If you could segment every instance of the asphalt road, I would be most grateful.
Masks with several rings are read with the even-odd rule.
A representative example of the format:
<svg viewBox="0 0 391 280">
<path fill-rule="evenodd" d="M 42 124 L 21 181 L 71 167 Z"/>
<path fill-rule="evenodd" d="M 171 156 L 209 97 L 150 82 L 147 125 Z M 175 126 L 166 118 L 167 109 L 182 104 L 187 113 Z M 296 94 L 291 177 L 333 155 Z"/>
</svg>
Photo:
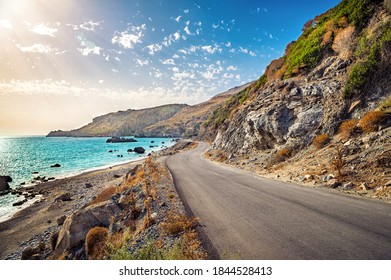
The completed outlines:
<svg viewBox="0 0 391 280">
<path fill-rule="evenodd" d="M 178 192 L 193 215 L 199 217 L 203 231 L 216 253 L 215 258 L 230 259 L 373 259 L 391 259 L 391 205 L 378 201 L 351 196 L 327 190 L 315 189 L 263 178 L 248 172 L 209 161 L 203 158 L 202 153 L 209 146 L 205 143 L 200 143 L 197 148 L 168 157 L 166 163 L 173 175 Z"/>
</svg>

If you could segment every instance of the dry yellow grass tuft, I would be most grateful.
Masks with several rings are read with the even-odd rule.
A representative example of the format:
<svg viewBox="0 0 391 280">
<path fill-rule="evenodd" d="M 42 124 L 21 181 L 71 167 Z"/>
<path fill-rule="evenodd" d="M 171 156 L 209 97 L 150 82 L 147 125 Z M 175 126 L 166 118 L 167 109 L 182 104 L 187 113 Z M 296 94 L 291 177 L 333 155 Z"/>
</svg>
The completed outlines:
<svg viewBox="0 0 391 280">
<path fill-rule="evenodd" d="M 87 255 L 89 259 L 97 260 L 102 259 L 105 253 L 106 242 L 109 235 L 109 232 L 107 228 L 101 227 L 93 227 L 95 228 L 90 229 L 86 236 L 85 246 L 85 250 Z"/>
<path fill-rule="evenodd" d="M 181 214 L 175 213 L 171 211 L 167 213 L 165 221 L 161 223 L 161 227 L 165 232 L 167 234 L 171 235 L 175 235 L 195 229 L 196 226 L 198 222 L 198 218 L 190 218 L 185 215 Z"/>
<path fill-rule="evenodd" d="M 358 120 L 356 119 L 351 119 L 343 122 L 341 124 L 339 128 L 338 132 L 340 136 L 343 140 L 348 140 L 354 133 L 357 128 Z"/>
<path fill-rule="evenodd" d="M 379 111 L 371 111 L 364 115 L 360 120 L 358 124 L 359 128 L 360 126 L 364 132 L 372 132 L 377 131 L 380 125 L 386 120 L 387 116 L 387 114 L 383 112 Z"/>
<path fill-rule="evenodd" d="M 317 136 L 313 139 L 312 145 L 316 148 L 319 149 L 323 148 L 326 144 L 330 142 L 330 136 L 326 134 L 322 134 Z"/>
<path fill-rule="evenodd" d="M 108 200 L 114 195 L 120 192 L 121 190 L 121 188 L 120 187 L 112 186 L 105 189 L 100 193 L 97 196 L 93 201 L 91 204 L 97 204 Z"/>
</svg>

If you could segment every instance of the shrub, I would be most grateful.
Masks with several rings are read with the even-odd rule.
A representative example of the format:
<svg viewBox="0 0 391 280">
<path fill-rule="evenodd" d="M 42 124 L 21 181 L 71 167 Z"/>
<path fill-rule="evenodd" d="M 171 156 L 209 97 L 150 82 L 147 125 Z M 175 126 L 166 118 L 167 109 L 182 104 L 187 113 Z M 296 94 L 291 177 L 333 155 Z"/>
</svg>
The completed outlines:
<svg viewBox="0 0 391 280">
<path fill-rule="evenodd" d="M 96 259 L 94 260 L 102 259 L 105 253 L 105 246 L 107 238 L 109 233 L 107 228 L 101 227 L 95 227 L 91 229 L 90 229 L 86 236 L 85 246 L 85 250 L 87 255 L 89 259 Z"/>
<path fill-rule="evenodd" d="M 346 140 L 350 138 L 354 133 L 357 128 L 358 120 L 356 119 L 351 119 L 343 122 L 341 124 L 339 128 L 338 132 L 343 139 Z"/>
<path fill-rule="evenodd" d="M 379 111 L 371 111 L 364 115 L 361 119 L 358 124 L 358 126 L 360 126 L 364 132 L 373 132 L 378 130 L 378 128 L 387 118 L 388 117 L 386 113 Z"/>
<path fill-rule="evenodd" d="M 284 158 L 289 158 L 292 152 L 293 151 L 289 148 L 284 148 L 282 149 L 277 152 L 277 156 Z"/>
<path fill-rule="evenodd" d="M 330 142 L 330 136 L 326 134 L 322 134 L 320 135 L 319 135 L 314 138 L 312 143 L 315 148 L 319 149 L 323 148 L 326 144 Z"/>
<path fill-rule="evenodd" d="M 111 187 L 106 188 L 100 193 L 97 196 L 93 201 L 91 204 L 97 204 L 102 202 L 105 201 L 109 200 L 113 195 L 119 192 L 120 192 L 120 188 L 119 188 L 115 186 L 111 186 Z"/>
<path fill-rule="evenodd" d="M 191 230 L 195 229 L 196 226 L 198 222 L 198 218 L 190 218 L 185 215 L 175 213 L 171 211 L 167 213 L 165 221 L 161 223 L 161 227 L 167 234 L 172 235 L 176 235 L 183 232 L 187 232 Z"/>
<path fill-rule="evenodd" d="M 331 161 L 331 166 L 337 173 L 339 177 L 341 177 L 343 173 L 343 170 L 346 164 L 346 162 L 344 156 L 344 149 L 343 145 L 339 144 L 341 145 L 337 145 L 334 147 L 335 151 L 335 155 L 333 159 Z"/>
</svg>

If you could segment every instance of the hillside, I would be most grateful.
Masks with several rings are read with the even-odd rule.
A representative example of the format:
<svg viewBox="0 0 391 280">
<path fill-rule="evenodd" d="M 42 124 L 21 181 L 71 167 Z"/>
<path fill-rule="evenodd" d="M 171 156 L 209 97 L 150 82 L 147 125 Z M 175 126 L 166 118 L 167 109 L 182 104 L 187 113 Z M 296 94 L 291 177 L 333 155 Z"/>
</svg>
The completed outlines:
<svg viewBox="0 0 391 280">
<path fill-rule="evenodd" d="M 155 124 L 151 125 L 140 131 L 139 136 L 154 137 L 168 136 L 190 138 L 198 135 L 202 123 L 206 121 L 210 113 L 211 112 L 226 102 L 233 95 L 241 91 L 251 84 L 246 84 L 231 89 L 225 92 L 219 94 L 213 97 L 209 100 L 195 105 L 186 107 L 169 119 L 163 120 Z"/>
<path fill-rule="evenodd" d="M 325 184 L 329 181 L 320 175 L 330 174 L 337 182 L 336 187 L 349 183 L 351 188 L 358 187 L 364 182 L 372 190 L 385 186 L 391 178 L 391 144 L 391 119 L 390 115 L 391 95 L 391 8 L 390 1 L 345 0 L 334 8 L 306 23 L 303 29 L 303 34 L 295 41 L 288 45 L 283 57 L 270 63 L 262 77 L 246 89 L 234 96 L 225 104 L 214 111 L 203 125 L 201 137 L 206 140 L 215 139 L 208 155 L 214 159 L 254 170 L 262 174 L 272 174 L 279 177 L 285 174 L 287 180 L 307 180 L 314 184 Z"/>
<path fill-rule="evenodd" d="M 150 108 L 139 110 L 133 110 L 121 111 L 104 115 L 94 118 L 92 122 L 80 128 L 69 131 L 62 131 L 60 130 L 51 132 L 46 136 L 51 137 L 82 137 L 105 136 L 127 136 L 134 135 L 145 128 L 162 120 L 168 119 L 189 105 L 182 104 L 172 104 L 170 105 L 166 105 Z"/>
</svg>

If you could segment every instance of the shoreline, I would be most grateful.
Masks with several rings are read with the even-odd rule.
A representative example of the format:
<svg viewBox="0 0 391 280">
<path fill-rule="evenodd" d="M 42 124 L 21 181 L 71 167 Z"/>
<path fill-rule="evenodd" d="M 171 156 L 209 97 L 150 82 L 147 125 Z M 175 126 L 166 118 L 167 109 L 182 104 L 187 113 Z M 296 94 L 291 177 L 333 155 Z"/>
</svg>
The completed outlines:
<svg viewBox="0 0 391 280">
<path fill-rule="evenodd" d="M 16 259 L 20 258 L 23 247 L 43 241 L 48 242 L 50 235 L 60 227 L 59 219 L 70 214 L 89 202 L 98 193 L 103 189 L 108 186 L 120 184 L 129 170 L 135 166 L 144 162 L 145 158 L 119 164 L 114 166 L 102 167 L 97 170 L 86 171 L 79 174 L 39 184 L 32 186 L 33 190 L 43 195 L 30 200 L 24 205 L 18 207 L 10 217 L 0 220 L 0 259 Z M 71 199 L 66 201 L 58 200 L 58 197 L 66 193 L 70 193 Z"/>
</svg>

